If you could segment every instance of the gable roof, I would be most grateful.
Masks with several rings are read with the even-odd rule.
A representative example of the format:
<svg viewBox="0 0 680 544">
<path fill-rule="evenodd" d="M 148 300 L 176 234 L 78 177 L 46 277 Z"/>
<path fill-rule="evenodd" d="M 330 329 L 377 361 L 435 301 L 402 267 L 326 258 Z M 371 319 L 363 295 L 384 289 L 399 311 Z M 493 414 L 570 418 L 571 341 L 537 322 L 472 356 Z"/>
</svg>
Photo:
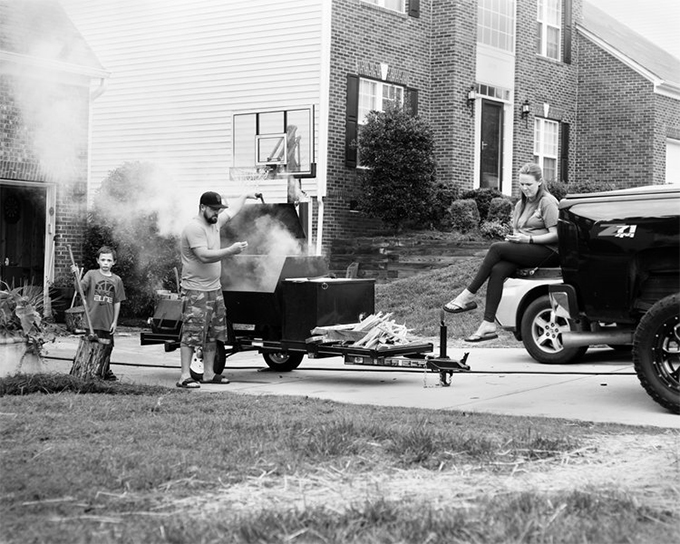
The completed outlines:
<svg viewBox="0 0 680 544">
<path fill-rule="evenodd" d="M 94 77 L 106 77 L 108 74 L 57 0 L 0 0 L 0 57 L 6 60 L 88 75 Z"/>
<path fill-rule="evenodd" d="M 680 60 L 587 1 L 583 2 L 583 16 L 579 29 L 583 35 L 654 83 L 655 91 L 680 100 Z"/>
</svg>

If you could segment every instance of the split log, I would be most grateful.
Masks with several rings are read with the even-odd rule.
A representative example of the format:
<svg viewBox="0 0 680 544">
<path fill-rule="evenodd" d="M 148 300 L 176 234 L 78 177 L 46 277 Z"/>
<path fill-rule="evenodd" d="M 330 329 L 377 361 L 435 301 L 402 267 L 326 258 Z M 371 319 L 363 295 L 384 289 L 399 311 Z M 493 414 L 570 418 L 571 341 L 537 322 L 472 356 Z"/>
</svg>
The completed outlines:
<svg viewBox="0 0 680 544">
<path fill-rule="evenodd" d="M 80 337 L 80 342 L 69 374 L 84 379 L 96 378 L 104 379 L 108 366 L 109 360 L 112 350 L 112 345 L 110 341 L 88 336 Z"/>
</svg>

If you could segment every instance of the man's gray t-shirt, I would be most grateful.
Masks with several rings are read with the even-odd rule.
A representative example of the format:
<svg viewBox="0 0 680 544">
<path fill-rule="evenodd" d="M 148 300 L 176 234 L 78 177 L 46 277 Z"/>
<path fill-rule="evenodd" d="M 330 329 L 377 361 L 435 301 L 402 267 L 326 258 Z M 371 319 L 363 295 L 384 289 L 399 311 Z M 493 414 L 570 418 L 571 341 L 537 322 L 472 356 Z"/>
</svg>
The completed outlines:
<svg viewBox="0 0 680 544">
<path fill-rule="evenodd" d="M 186 226 L 181 235 L 182 288 L 191 290 L 206 291 L 220 290 L 221 262 L 209 263 L 202 263 L 196 256 L 192 250 L 201 247 L 209 249 L 220 249 L 220 242 L 219 227 L 215 224 L 208 224 L 198 215 Z"/>
</svg>

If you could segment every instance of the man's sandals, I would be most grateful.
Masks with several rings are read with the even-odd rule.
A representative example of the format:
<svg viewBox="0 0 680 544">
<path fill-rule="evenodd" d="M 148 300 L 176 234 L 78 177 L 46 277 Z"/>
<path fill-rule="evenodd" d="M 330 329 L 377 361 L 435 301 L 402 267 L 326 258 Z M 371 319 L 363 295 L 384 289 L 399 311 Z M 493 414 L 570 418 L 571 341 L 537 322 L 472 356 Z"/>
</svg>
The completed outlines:
<svg viewBox="0 0 680 544">
<path fill-rule="evenodd" d="M 195 389 L 200 388 L 200 384 L 195 380 L 192 378 L 188 378 L 184 380 L 176 383 L 176 386 L 180 388 L 189 389 Z"/>
</svg>

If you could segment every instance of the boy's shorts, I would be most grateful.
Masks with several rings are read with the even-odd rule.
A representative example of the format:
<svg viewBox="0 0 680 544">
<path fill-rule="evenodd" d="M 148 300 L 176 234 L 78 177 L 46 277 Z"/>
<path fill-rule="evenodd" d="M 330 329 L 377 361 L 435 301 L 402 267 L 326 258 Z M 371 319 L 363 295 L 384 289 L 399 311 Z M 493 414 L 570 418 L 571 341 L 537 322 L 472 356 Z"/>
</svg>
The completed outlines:
<svg viewBox="0 0 680 544">
<path fill-rule="evenodd" d="M 218 340 L 224 342 L 226 337 L 226 309 L 221 290 L 207 291 L 186 290 L 182 293 L 184 299 L 180 345 L 195 348 L 201 348 Z"/>
</svg>

